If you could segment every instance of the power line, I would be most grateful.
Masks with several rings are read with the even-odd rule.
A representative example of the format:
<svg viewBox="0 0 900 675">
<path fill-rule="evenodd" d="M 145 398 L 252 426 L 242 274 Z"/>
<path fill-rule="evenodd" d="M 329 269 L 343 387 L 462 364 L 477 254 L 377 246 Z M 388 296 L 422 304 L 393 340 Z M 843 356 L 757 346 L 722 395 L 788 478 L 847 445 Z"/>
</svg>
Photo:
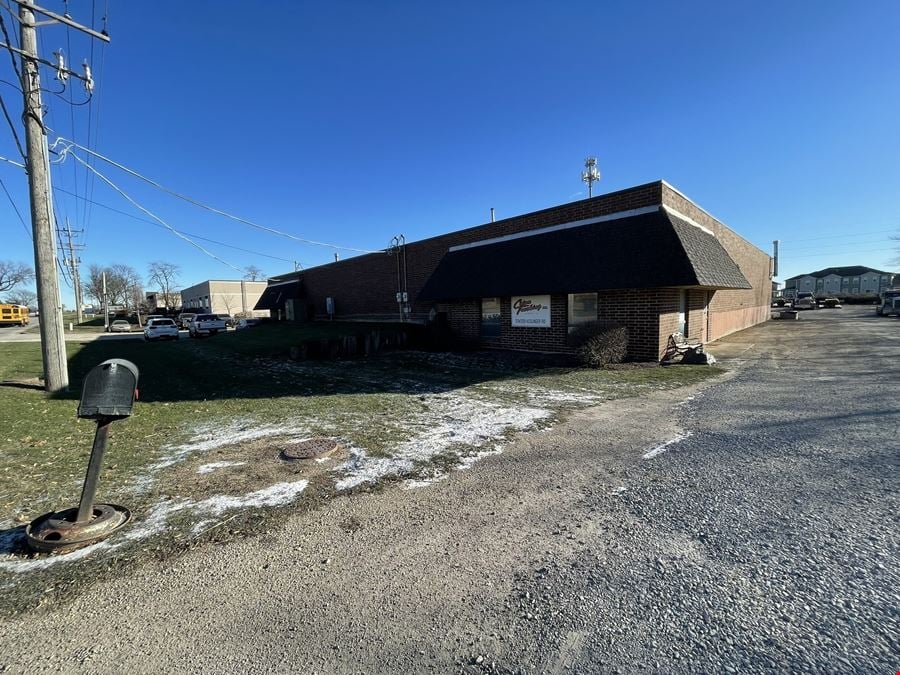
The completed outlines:
<svg viewBox="0 0 900 675">
<path fill-rule="evenodd" d="M 0 179 L 0 185 L 6 195 L 20 222 L 28 235 L 29 239 L 34 239 L 31 231 L 26 224 L 24 219 L 2 179 Z"/>
<path fill-rule="evenodd" d="M 205 254 L 223 264 L 240 273 L 244 271 L 220 258 L 192 240 L 192 239 L 184 235 L 159 217 L 139 204 L 116 185 L 108 178 L 94 167 L 89 165 L 77 155 L 70 150 L 66 150 L 66 154 L 70 155 L 89 170 L 95 174 L 134 206 L 155 220 L 177 236 L 190 244 Z"/>
<path fill-rule="evenodd" d="M 786 259 L 817 257 L 823 257 L 839 255 L 844 255 L 848 256 L 866 253 L 882 252 L 888 255 L 895 255 L 895 252 L 885 248 L 886 247 L 879 247 L 881 248 L 853 251 L 848 251 L 846 254 L 841 252 L 831 252 L 813 253 L 796 256 L 783 253 L 780 255 Z"/>
<path fill-rule="evenodd" d="M 861 235 L 889 233 L 897 233 L 900 229 L 900 225 L 891 229 L 883 230 L 859 230 L 852 232 L 841 234 L 820 236 L 818 237 L 807 237 L 796 239 L 779 240 L 784 243 L 812 241 L 824 239 L 843 238 L 849 238 Z"/>
<path fill-rule="evenodd" d="M 99 141 L 101 107 L 103 91 L 103 78 L 105 70 L 106 43 L 102 41 L 100 49 L 100 65 L 97 70 L 96 87 L 96 121 L 93 127 L 93 145 L 91 141 L 92 131 L 93 103 L 88 108 L 88 140 L 87 145 L 96 147 Z M 96 179 L 92 173 L 87 172 L 85 187 L 85 194 L 92 199 Z M 85 231 L 85 242 L 87 238 L 87 229 L 92 213 L 92 206 L 91 202 L 86 202 L 82 226 Z M 102 32 L 107 35 L 109 7 L 106 0 L 102 22 Z M 92 27 L 94 26 L 96 2 L 92 2 Z M 94 41 L 91 41 L 91 63 L 93 64 L 94 50 L 93 52 Z M 88 157 L 88 162 L 93 165 L 92 158 Z"/>
<path fill-rule="evenodd" d="M 236 246 L 179 229 L 178 231 L 193 238 L 255 255 L 293 264 L 294 260 L 280 257 Z M 151 224 L 157 227 L 161 227 L 157 222 L 144 218 L 135 215 L 96 201 L 91 200 L 59 187 L 55 187 L 54 189 L 89 203 L 140 222 Z"/>
<path fill-rule="evenodd" d="M 858 239 L 851 242 L 839 242 L 828 244 L 821 244 L 810 246 L 802 246 L 796 247 L 788 246 L 782 248 L 785 250 L 802 252 L 829 249 L 837 247 L 849 249 L 857 245 L 864 245 L 882 242 L 890 241 L 890 237 L 880 237 L 873 239 Z"/>
<path fill-rule="evenodd" d="M 170 189 L 151 179 L 101 154 L 91 150 L 71 140 L 59 136 L 53 145 L 54 149 L 59 142 L 67 143 L 84 151 L 155 187 L 160 190 L 200 208 L 252 227 L 258 229 L 307 244 L 322 246 L 335 249 L 352 251 L 362 253 L 384 253 L 384 250 L 372 250 L 355 248 L 307 239 L 265 226 L 210 206 Z"/>
</svg>

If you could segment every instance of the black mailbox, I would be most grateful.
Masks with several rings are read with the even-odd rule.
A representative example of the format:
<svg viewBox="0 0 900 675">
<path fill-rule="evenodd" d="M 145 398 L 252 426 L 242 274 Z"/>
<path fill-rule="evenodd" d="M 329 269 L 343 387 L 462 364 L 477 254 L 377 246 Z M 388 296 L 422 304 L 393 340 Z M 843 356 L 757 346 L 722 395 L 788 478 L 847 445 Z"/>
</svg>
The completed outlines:
<svg viewBox="0 0 900 675">
<path fill-rule="evenodd" d="M 110 359 L 93 368 L 86 376 L 77 413 L 78 417 L 90 419 L 115 419 L 131 416 L 135 398 L 137 397 L 138 369 L 133 363 L 122 359 Z"/>
</svg>

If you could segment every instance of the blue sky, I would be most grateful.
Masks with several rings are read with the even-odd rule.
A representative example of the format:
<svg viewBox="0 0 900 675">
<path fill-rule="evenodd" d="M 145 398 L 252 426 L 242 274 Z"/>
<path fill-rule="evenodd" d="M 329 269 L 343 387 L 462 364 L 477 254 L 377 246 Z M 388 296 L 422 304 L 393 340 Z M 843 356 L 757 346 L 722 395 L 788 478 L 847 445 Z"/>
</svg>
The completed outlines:
<svg viewBox="0 0 900 675">
<path fill-rule="evenodd" d="M 900 65 L 895 40 L 900 31 L 900 4 L 894 2 L 688 3 L 248 2 L 129 2 L 109 0 L 110 46 L 94 45 L 92 62 L 99 89 L 90 105 L 73 108 L 56 96 L 45 95 L 51 134 L 74 139 L 188 196 L 260 223 L 305 237 L 360 249 L 380 249 L 401 232 L 409 241 L 486 222 L 491 206 L 504 218 L 587 196 L 579 177 L 584 156 L 597 155 L 603 176 L 595 194 L 663 178 L 766 251 L 776 237 L 782 240 L 781 278 L 832 265 L 861 264 L 890 269 L 896 246 L 888 237 L 900 230 Z M 65 189 L 141 218 L 146 217 L 98 179 L 91 188 L 84 170 L 70 158 L 53 169 L 59 216 L 83 232 L 82 265 L 124 263 L 142 272 L 153 259 L 180 264 L 182 285 L 238 275 L 161 228 L 68 196 Z M 335 250 L 271 236 L 180 202 L 101 162 L 96 167 L 136 200 L 179 229 L 255 253 L 198 241 L 238 269 L 253 264 L 272 274 L 331 261 Z M 3 258 L 33 262 L 32 242 L 2 194 Z M 62 46 L 72 64 L 91 57 L 91 39 L 59 27 L 40 28 L 43 57 Z M 15 166 L 1 164 L 0 176 L 28 222 L 25 176 Z M 105 0 L 69 0 L 69 12 L 79 21 L 99 26 Z M 14 160 L 17 152 L 8 127 L 1 125 L 0 153 Z M 20 108 L 15 88 L 5 84 L 0 90 L 17 121 Z M 14 80 L 8 59 L 2 60 L 0 79 Z M 63 9 L 59 0 L 44 0 L 45 7 Z M 64 300 L 71 306 L 72 291 L 63 284 Z M 85 98 L 75 85 L 74 101 Z"/>
</svg>

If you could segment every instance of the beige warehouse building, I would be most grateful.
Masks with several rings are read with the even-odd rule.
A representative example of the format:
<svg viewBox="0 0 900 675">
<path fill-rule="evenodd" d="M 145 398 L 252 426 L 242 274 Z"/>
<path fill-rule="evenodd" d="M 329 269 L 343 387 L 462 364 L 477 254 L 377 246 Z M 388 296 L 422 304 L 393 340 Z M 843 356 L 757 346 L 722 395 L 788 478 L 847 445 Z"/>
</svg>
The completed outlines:
<svg viewBox="0 0 900 675">
<path fill-rule="evenodd" d="M 270 313 L 266 310 L 257 310 L 253 309 L 267 286 L 267 281 L 219 280 L 208 280 L 181 290 L 182 305 L 185 311 L 202 310 L 212 313 L 236 315 L 240 314 L 257 317 L 268 317 Z"/>
</svg>

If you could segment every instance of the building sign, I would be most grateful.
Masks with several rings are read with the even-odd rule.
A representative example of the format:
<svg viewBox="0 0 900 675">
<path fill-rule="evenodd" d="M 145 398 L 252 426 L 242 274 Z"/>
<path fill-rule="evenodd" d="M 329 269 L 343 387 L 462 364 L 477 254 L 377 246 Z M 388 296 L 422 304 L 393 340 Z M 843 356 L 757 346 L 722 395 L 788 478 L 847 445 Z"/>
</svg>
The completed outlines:
<svg viewBox="0 0 900 675">
<path fill-rule="evenodd" d="M 521 327 L 551 327 L 550 295 L 541 295 L 539 296 L 512 296 L 511 301 L 511 325 Z"/>
</svg>

